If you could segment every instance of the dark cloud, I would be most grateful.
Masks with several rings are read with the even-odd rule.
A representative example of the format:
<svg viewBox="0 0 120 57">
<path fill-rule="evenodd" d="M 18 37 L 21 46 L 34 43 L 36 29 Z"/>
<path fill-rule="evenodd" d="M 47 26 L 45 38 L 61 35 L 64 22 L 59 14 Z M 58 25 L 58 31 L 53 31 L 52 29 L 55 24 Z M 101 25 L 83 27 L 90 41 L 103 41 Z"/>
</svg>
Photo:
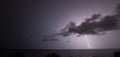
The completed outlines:
<svg viewBox="0 0 120 57">
<path fill-rule="evenodd" d="M 86 18 L 85 21 L 80 24 L 81 25 L 76 26 L 74 22 L 70 22 L 67 26 L 60 31 L 60 33 L 52 35 L 49 37 L 49 36 L 46 38 L 54 38 L 56 36 L 61 35 L 65 37 L 70 35 L 73 34 L 78 34 L 79 36 L 82 35 L 89 35 L 87 34 L 94 35 L 98 35 L 105 34 L 105 32 L 112 30 L 119 30 L 120 28 L 120 5 L 119 3 L 115 10 L 115 14 L 111 15 L 107 15 L 103 17 L 102 14 L 93 14 L 90 18 Z"/>
<path fill-rule="evenodd" d="M 119 20 L 120 16 L 120 4 L 118 4 L 118 6 L 116 8 L 116 16 Z"/>
</svg>

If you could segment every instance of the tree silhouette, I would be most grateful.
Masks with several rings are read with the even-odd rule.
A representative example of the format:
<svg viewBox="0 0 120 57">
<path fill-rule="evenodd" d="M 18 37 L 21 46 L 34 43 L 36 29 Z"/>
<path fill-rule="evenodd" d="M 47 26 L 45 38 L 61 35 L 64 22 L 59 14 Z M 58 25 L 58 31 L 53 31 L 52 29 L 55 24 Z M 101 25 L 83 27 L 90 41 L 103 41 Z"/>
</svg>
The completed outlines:
<svg viewBox="0 0 120 57">
<path fill-rule="evenodd" d="M 47 54 L 46 57 L 60 57 L 60 55 L 55 53 L 50 53 L 52 54 Z"/>
<path fill-rule="evenodd" d="M 25 57 L 24 53 L 22 52 L 18 52 L 20 51 L 16 52 L 13 52 L 12 55 L 11 53 L 9 57 Z"/>
</svg>

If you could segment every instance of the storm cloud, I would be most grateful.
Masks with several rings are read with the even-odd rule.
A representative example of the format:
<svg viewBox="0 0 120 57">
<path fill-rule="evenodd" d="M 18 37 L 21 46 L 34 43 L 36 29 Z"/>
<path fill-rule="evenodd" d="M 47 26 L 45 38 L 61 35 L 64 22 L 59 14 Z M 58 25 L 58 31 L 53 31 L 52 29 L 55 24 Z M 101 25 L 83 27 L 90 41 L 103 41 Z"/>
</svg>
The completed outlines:
<svg viewBox="0 0 120 57">
<path fill-rule="evenodd" d="M 115 13 L 111 15 L 102 16 L 102 14 L 98 13 L 99 14 L 94 14 L 89 18 L 87 18 L 83 21 L 85 22 L 83 22 L 79 25 L 75 26 L 77 25 L 73 22 L 67 23 L 69 24 L 65 26 L 67 27 L 65 27 L 62 29 L 61 29 L 60 33 L 54 34 L 47 36 L 47 38 L 54 38 L 55 36 L 59 36 L 60 35 L 64 37 L 69 36 L 73 34 L 78 34 L 78 36 L 85 35 L 98 35 L 105 34 L 105 32 L 113 30 L 120 30 L 120 4 L 118 4 L 116 8 L 114 10 Z"/>
</svg>

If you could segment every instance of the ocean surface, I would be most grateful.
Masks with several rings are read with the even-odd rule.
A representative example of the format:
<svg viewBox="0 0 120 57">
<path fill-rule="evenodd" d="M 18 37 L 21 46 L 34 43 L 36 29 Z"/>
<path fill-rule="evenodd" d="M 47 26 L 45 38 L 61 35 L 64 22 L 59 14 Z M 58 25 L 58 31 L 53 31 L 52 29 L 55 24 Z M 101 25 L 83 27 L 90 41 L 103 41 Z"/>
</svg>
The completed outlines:
<svg viewBox="0 0 120 57">
<path fill-rule="evenodd" d="M 0 57 L 49 57 L 53 55 L 56 54 L 60 56 L 61 57 L 114 57 L 114 55 L 116 52 L 120 52 L 120 49 L 6 49 L 4 50 L 0 50 L 1 54 L 1 56 Z M 48 56 L 49 54 L 50 56 Z"/>
</svg>

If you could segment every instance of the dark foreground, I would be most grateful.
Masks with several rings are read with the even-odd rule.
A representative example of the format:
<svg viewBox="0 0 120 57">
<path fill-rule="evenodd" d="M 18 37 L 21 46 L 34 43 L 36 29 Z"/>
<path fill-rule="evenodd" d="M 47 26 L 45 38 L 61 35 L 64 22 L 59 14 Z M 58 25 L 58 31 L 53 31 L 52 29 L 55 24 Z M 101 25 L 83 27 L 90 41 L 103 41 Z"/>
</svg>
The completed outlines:
<svg viewBox="0 0 120 57">
<path fill-rule="evenodd" d="M 5 50 L 0 50 L 0 54 L 1 52 L 0 57 L 120 57 L 120 49 L 68 49 L 70 50 L 66 49 L 3 49 Z"/>
</svg>

